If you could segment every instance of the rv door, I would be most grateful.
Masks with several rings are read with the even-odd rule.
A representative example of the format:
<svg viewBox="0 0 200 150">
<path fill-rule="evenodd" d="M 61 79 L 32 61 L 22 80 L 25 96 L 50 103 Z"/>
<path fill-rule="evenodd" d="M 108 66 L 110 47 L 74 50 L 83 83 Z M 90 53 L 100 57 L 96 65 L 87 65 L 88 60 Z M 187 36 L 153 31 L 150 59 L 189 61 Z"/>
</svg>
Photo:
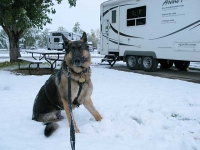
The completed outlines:
<svg viewBox="0 0 200 150">
<path fill-rule="evenodd" d="M 100 53 L 106 55 L 108 54 L 109 40 L 109 17 L 108 13 L 109 7 L 106 7 L 102 5 L 101 10 L 101 48 Z"/>
<path fill-rule="evenodd" d="M 110 6 L 105 6 L 103 7 L 101 23 L 102 27 L 102 50 L 101 48 L 102 52 L 100 53 L 104 54 L 108 54 L 110 52 L 118 52 L 119 50 L 119 7 L 117 6 L 113 6 L 115 7 L 110 8 Z"/>
<path fill-rule="evenodd" d="M 109 38 L 109 51 L 114 52 L 119 52 L 119 21 L 120 23 L 119 18 L 119 7 L 117 6 L 115 6 L 111 8 L 109 14 L 110 18 L 109 16 L 109 26 L 108 30 Z"/>
</svg>

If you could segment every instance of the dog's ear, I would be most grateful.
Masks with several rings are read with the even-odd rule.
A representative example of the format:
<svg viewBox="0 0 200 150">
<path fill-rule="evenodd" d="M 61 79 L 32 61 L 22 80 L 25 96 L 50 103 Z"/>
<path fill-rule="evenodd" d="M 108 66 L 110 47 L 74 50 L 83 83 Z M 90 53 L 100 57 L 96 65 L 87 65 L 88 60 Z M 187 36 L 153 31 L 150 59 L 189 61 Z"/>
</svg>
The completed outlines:
<svg viewBox="0 0 200 150">
<path fill-rule="evenodd" d="M 69 52 L 68 47 L 68 45 L 73 41 L 68 40 L 62 33 L 62 38 L 64 43 L 63 44 L 63 48 L 64 48 L 66 53 Z"/>
<path fill-rule="evenodd" d="M 69 40 L 62 34 L 62 38 L 64 43 L 64 47 L 68 45 L 71 41 Z"/>
<path fill-rule="evenodd" d="M 83 32 L 83 34 L 81 38 L 81 39 L 85 44 L 87 41 L 87 37 L 86 32 Z"/>
</svg>

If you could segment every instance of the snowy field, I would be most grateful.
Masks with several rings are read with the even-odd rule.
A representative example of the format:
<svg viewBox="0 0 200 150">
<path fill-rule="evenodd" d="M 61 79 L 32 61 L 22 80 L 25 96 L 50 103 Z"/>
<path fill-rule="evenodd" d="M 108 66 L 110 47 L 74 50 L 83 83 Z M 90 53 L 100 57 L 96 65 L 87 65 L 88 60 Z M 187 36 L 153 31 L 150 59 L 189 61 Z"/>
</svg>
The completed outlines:
<svg viewBox="0 0 200 150">
<path fill-rule="evenodd" d="M 200 150 L 200 84 L 145 75 L 108 69 L 108 65 L 98 65 L 100 58 L 92 58 L 92 79 L 94 87 L 92 98 L 95 106 L 103 118 L 101 122 L 96 122 L 89 112 L 82 106 L 74 110 L 74 114 L 77 125 L 80 129 L 80 133 L 76 134 L 76 150 L 167 150 Z M 40 123 L 31 120 L 33 103 L 36 95 L 40 88 L 50 75 L 37 76 L 31 75 L 32 76 L 16 75 L 6 71 L 0 70 L 0 89 L 1 101 L 0 110 L 1 114 L 0 117 L 1 122 L 0 127 L 0 150 L 71 150 L 69 135 L 69 128 L 64 110 L 62 114 L 65 118 L 57 124 L 61 127 L 48 138 L 44 137 L 44 126 Z M 2 62 L 6 59 L 0 59 Z"/>
</svg>

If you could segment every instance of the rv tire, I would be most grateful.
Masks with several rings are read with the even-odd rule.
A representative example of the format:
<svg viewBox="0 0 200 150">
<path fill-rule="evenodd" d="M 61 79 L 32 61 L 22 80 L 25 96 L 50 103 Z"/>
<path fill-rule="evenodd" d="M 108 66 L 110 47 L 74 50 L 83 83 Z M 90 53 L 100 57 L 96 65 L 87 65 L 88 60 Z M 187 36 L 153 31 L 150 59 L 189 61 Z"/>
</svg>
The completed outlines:
<svg viewBox="0 0 200 150">
<path fill-rule="evenodd" d="M 158 60 L 153 58 L 154 57 L 148 56 L 144 56 L 143 58 L 142 56 L 141 66 L 144 71 L 148 72 L 152 72 L 156 70 L 158 65 Z"/>
<path fill-rule="evenodd" d="M 138 62 L 138 56 L 127 56 L 126 61 L 127 67 L 131 70 L 136 70 L 140 68 L 140 64 Z"/>
<path fill-rule="evenodd" d="M 175 67 L 180 70 L 183 70 L 181 71 L 187 70 L 188 66 L 189 68 L 190 62 L 188 61 L 176 61 L 175 63 Z"/>
<path fill-rule="evenodd" d="M 164 62 L 160 63 L 162 69 L 168 69 L 173 66 L 173 62 Z"/>
</svg>

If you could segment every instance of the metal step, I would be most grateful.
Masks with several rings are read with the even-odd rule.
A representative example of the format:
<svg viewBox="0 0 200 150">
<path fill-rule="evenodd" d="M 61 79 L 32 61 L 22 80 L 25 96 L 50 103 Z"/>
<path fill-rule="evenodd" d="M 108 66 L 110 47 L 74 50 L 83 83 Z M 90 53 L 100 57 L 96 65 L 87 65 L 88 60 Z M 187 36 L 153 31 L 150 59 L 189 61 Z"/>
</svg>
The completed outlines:
<svg viewBox="0 0 200 150">
<path fill-rule="evenodd" d="M 101 63 L 104 62 L 108 62 L 111 67 L 115 64 L 118 57 L 119 56 L 115 56 L 114 54 L 109 54 L 105 56 L 101 61 Z"/>
</svg>

